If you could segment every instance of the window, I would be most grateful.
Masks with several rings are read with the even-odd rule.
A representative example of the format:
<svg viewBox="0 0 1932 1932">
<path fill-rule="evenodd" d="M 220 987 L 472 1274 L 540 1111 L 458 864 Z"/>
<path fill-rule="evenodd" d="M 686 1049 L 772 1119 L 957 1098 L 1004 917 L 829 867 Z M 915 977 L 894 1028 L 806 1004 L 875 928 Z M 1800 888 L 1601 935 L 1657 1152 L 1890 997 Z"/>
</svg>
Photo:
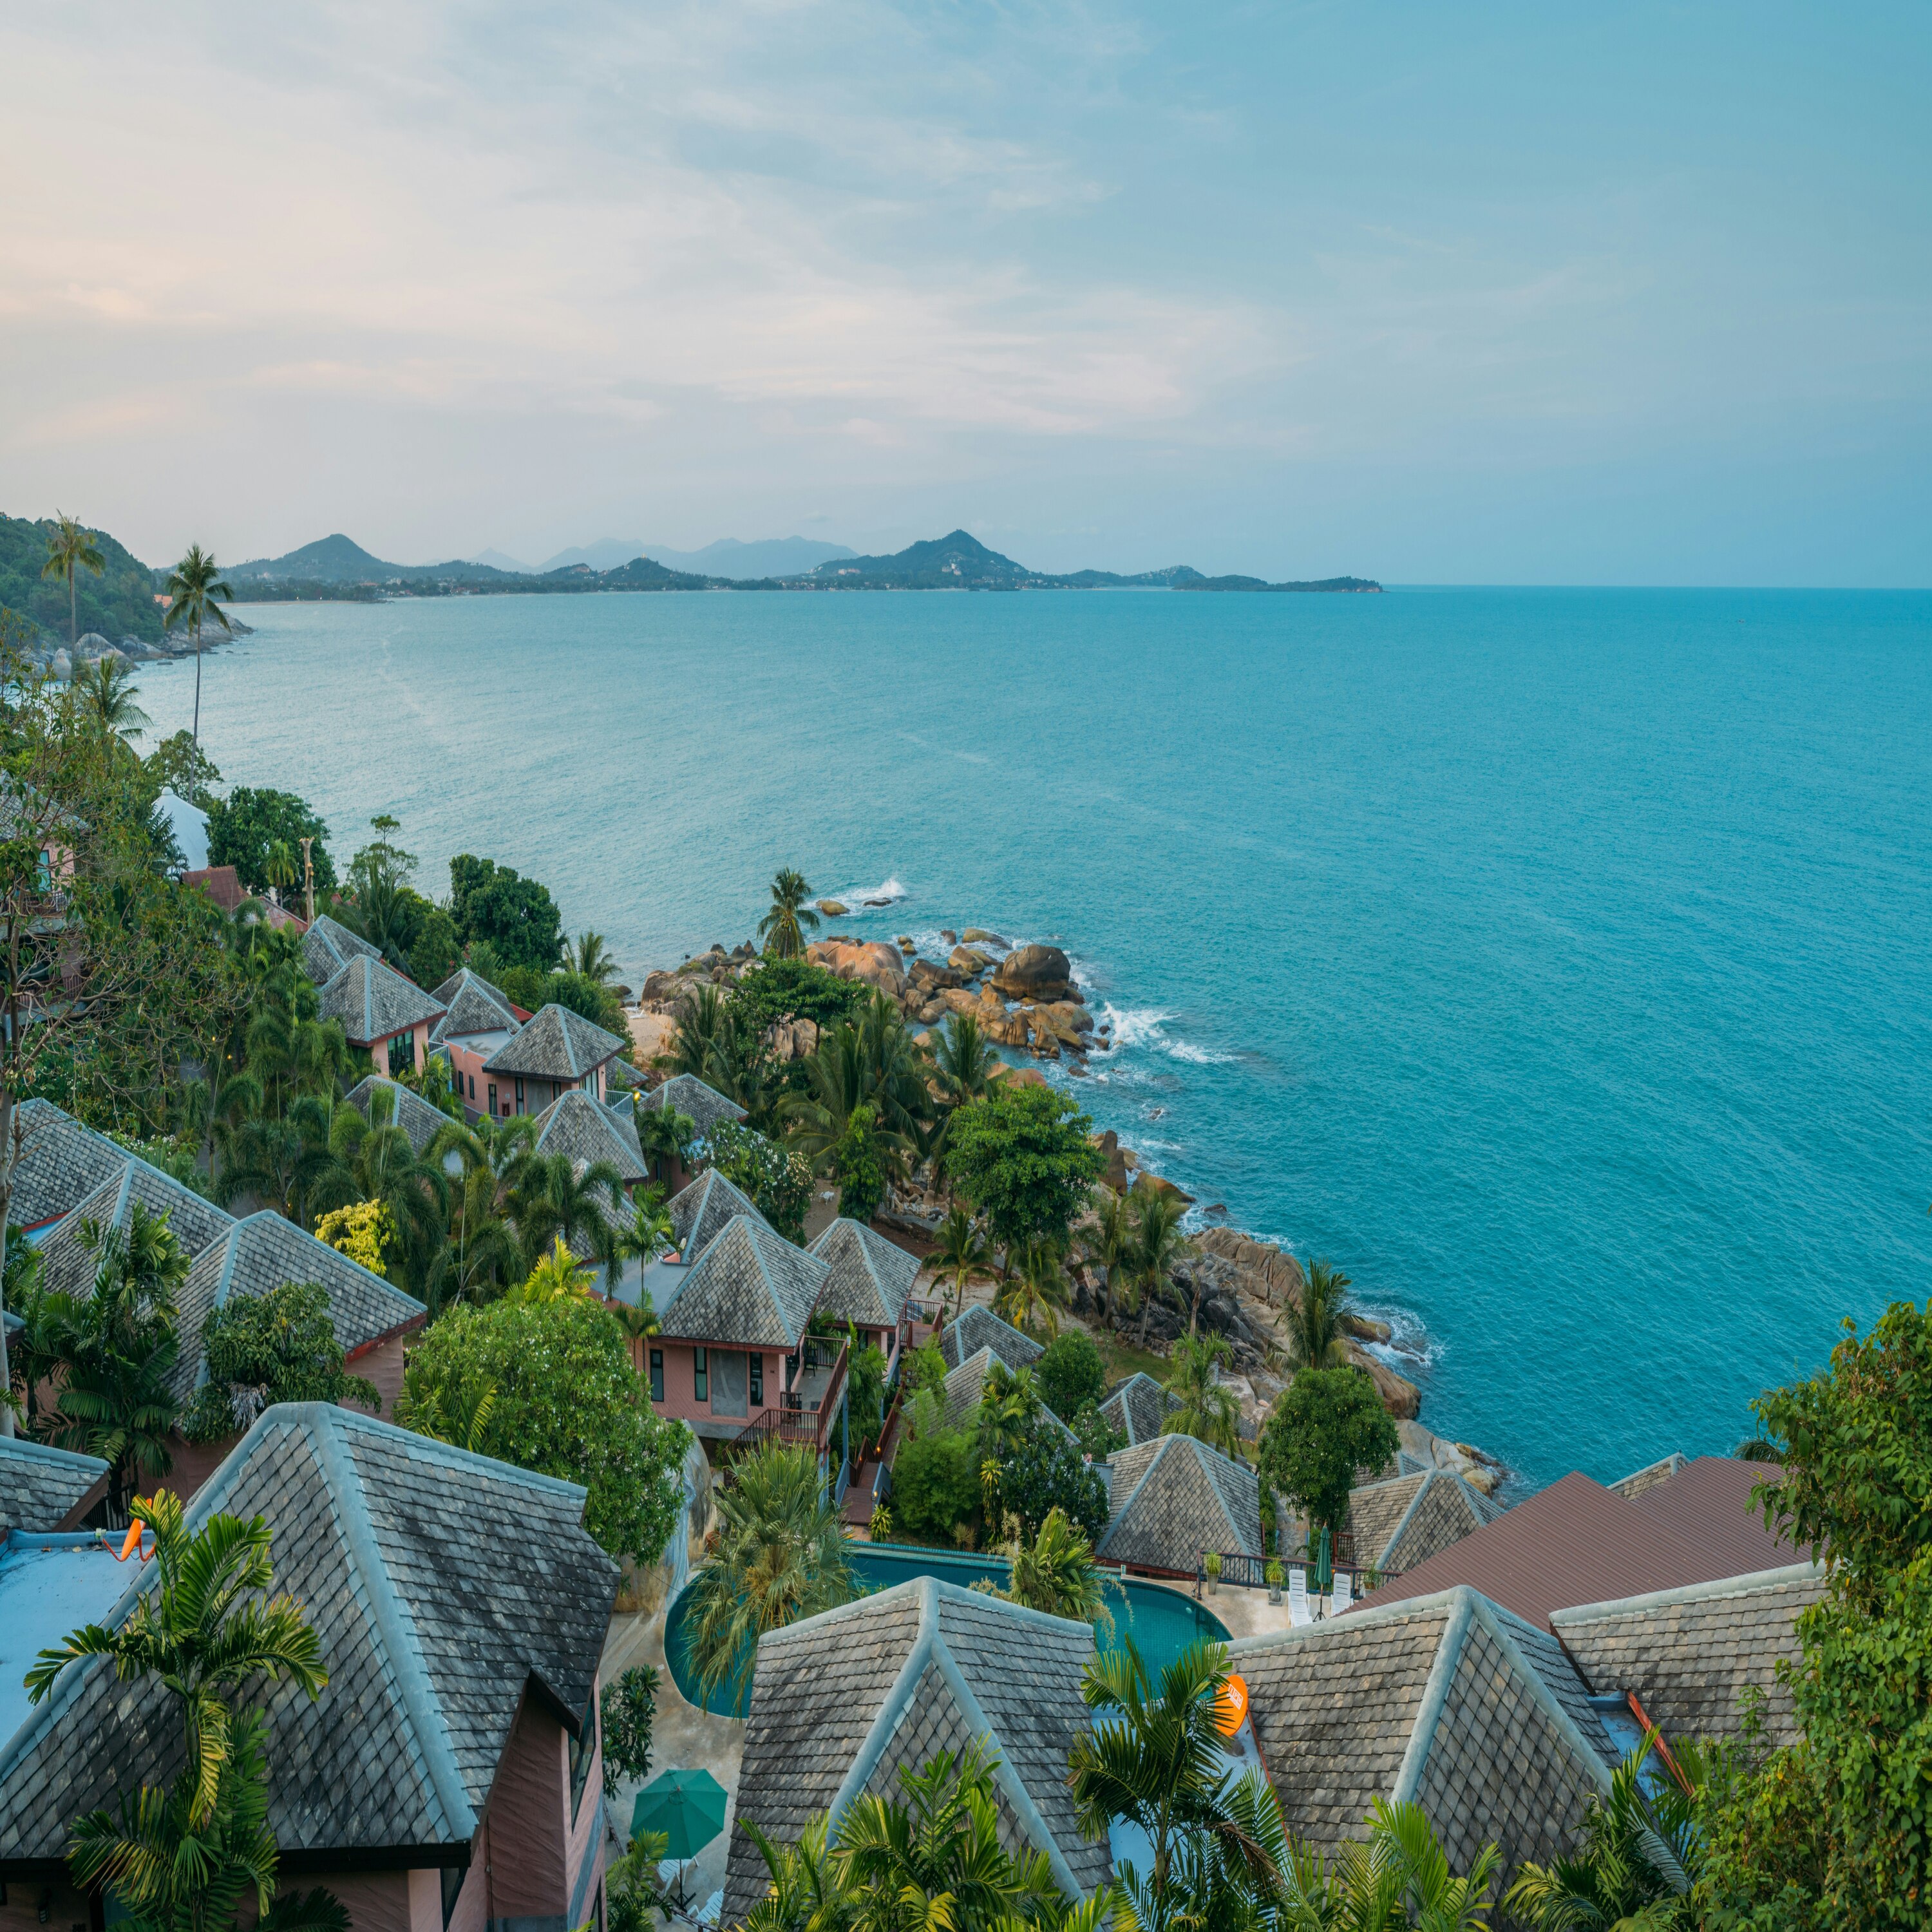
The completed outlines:
<svg viewBox="0 0 1932 1932">
<path fill-rule="evenodd" d="M 488 1110 L 494 1118 L 498 1112 L 497 1089 L 494 1083 L 490 1083 L 488 1087 Z"/>
<path fill-rule="evenodd" d="M 472 1102 L 476 1096 L 476 1084 L 473 1072 L 467 1076 L 467 1096 Z"/>
<path fill-rule="evenodd" d="M 696 1402 L 708 1404 L 710 1400 L 709 1390 L 708 1353 L 707 1349 L 700 1347 L 693 1350 L 694 1395 Z"/>
<path fill-rule="evenodd" d="M 413 1068 L 416 1061 L 414 1034 L 405 1033 L 394 1036 L 388 1042 L 388 1062 L 389 1072 L 392 1076 L 406 1068 Z"/>
<path fill-rule="evenodd" d="M 651 1396 L 653 1402 L 662 1402 L 664 1400 L 664 1381 L 663 1352 L 661 1348 L 653 1348 L 650 1352 L 650 1378 Z"/>
<path fill-rule="evenodd" d="M 572 1815 L 574 1823 L 597 1747 L 598 1714 L 597 1694 L 594 1683 L 586 1708 L 581 1719 L 579 1736 L 571 1741 L 568 1753 Z"/>
<path fill-rule="evenodd" d="M 524 1111 L 525 1105 L 524 1082 L 520 1078 L 514 1081 L 514 1096 L 516 1112 L 520 1114 Z"/>
<path fill-rule="evenodd" d="M 446 1867 L 442 1868 L 440 1875 L 442 1924 L 446 1929 L 450 1924 L 466 1876 L 466 1867 Z"/>
<path fill-rule="evenodd" d="M 749 1361 L 749 1386 L 750 1400 L 754 1408 L 761 1408 L 764 1404 L 764 1361 L 762 1354 L 754 1352 L 751 1355 Z"/>
</svg>

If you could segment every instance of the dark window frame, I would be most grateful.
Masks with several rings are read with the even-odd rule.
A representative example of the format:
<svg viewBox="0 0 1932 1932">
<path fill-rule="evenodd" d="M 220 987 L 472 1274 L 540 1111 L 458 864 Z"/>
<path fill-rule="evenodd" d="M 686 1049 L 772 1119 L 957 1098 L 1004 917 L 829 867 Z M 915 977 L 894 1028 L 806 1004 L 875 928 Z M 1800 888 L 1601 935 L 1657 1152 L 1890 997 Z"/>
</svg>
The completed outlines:
<svg viewBox="0 0 1932 1932">
<path fill-rule="evenodd" d="M 654 1403 L 664 1401 L 664 1370 L 663 1352 L 662 1348 L 652 1348 L 649 1352 L 649 1371 L 651 1396 Z"/>
<path fill-rule="evenodd" d="M 707 1406 L 710 1403 L 708 1350 L 703 1347 L 694 1347 L 692 1354 L 694 1400 Z"/>
<path fill-rule="evenodd" d="M 754 1412 L 764 1407 L 764 1355 L 760 1352 L 753 1350 L 748 1355 L 749 1400 Z"/>
</svg>

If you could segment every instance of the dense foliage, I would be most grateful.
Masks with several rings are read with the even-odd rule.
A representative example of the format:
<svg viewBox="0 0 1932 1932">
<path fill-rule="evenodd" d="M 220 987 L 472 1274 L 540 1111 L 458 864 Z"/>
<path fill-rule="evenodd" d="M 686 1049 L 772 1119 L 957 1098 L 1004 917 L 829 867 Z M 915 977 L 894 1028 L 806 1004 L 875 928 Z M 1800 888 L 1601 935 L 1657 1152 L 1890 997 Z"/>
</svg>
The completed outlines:
<svg viewBox="0 0 1932 1932">
<path fill-rule="evenodd" d="M 325 1290 L 314 1282 L 285 1282 L 260 1296 L 238 1295 L 209 1313 L 201 1334 L 208 1379 L 197 1390 L 182 1423 L 183 1432 L 190 1442 L 215 1442 L 247 1427 L 262 1408 L 281 1402 L 354 1401 L 377 1412 L 381 1402 L 372 1383 L 346 1372 Z"/>
<path fill-rule="evenodd" d="M 465 947 L 486 942 L 505 966 L 524 966 L 546 974 L 557 964 L 563 944 L 562 920 L 548 890 L 536 880 L 521 878 L 512 868 L 465 854 L 451 860 L 451 910 L 460 944 Z"/>
<path fill-rule="evenodd" d="M 1306 1512 L 1312 1524 L 1339 1531 L 1347 1515 L 1349 1492 L 1358 1468 L 1380 1469 L 1396 1453 L 1400 1444 L 1398 1433 L 1369 1376 L 1357 1368 L 1300 1370 L 1277 1400 L 1261 1434 L 1258 1460 L 1262 1479 Z"/>
<path fill-rule="evenodd" d="M 648 1778 L 652 1750 L 656 1698 L 660 1682 L 658 1672 L 648 1665 L 632 1667 L 604 1688 L 601 1705 L 604 1754 L 608 1772 L 616 1778 L 639 1781 Z"/>
<path fill-rule="evenodd" d="M 1098 1348 L 1088 1335 L 1071 1330 L 1052 1342 L 1034 1366 L 1035 1378 L 1046 1406 L 1070 1425 L 1084 1406 L 1100 1402 L 1106 1391 L 1105 1364 Z"/>
<path fill-rule="evenodd" d="M 1062 1240 L 1102 1170 L 1102 1159 L 1088 1138 L 1092 1123 L 1068 1097 L 1053 1088 L 1001 1083 L 989 1093 L 960 1107 L 950 1119 L 948 1167 L 955 1186 L 983 1215 L 994 1239 L 1012 1252 L 1030 1240 Z"/>
<path fill-rule="evenodd" d="M 311 837 L 310 855 L 319 905 L 324 894 L 334 892 L 339 881 L 326 844 L 327 827 L 310 806 L 297 795 L 280 790 L 237 786 L 224 800 L 216 799 L 208 808 L 208 856 L 211 866 L 233 866 L 244 888 L 258 893 L 272 883 L 270 851 L 278 844 L 286 848 L 296 869 L 290 884 L 300 885 L 301 838 Z"/>
<path fill-rule="evenodd" d="M 869 1104 L 862 1104 L 852 1109 L 838 1138 L 832 1144 L 826 1156 L 828 1169 L 838 1190 L 840 1214 L 862 1224 L 869 1223 L 884 1201 L 888 1178 L 886 1157 L 878 1142 L 877 1113 Z"/>
<path fill-rule="evenodd" d="M 712 1166 L 742 1190 L 778 1233 L 802 1245 L 806 1212 L 810 1203 L 813 1177 L 806 1159 L 746 1125 L 722 1120 L 713 1127 L 709 1142 Z"/>
<path fill-rule="evenodd" d="M 155 574 L 109 535 L 89 532 L 104 566 L 99 575 L 83 569 L 74 574 L 74 596 L 78 635 L 95 631 L 114 644 L 130 635 L 153 644 L 162 636 L 161 611 L 154 602 Z M 43 577 L 54 521 L 0 516 L 0 604 L 26 616 L 41 629 L 66 641 L 70 620 L 69 587 L 64 577 Z"/>
<path fill-rule="evenodd" d="M 1037 1418 L 1027 1425 L 1018 1443 L 1001 1457 L 998 1493 L 1003 1509 L 1017 1515 L 1029 1534 L 1040 1528 L 1054 1510 L 1059 1510 L 1090 1540 L 1096 1539 L 1106 1527 L 1108 1514 L 1108 1493 L 1099 1470 L 1085 1460 L 1082 1451 L 1046 1420 Z"/>
<path fill-rule="evenodd" d="M 914 1535 L 938 1540 L 950 1540 L 956 1526 L 971 1519 L 980 1502 L 979 1460 L 974 1438 L 963 1431 L 936 1429 L 901 1445 L 892 1472 L 892 1506 L 897 1521 Z"/>
<path fill-rule="evenodd" d="M 428 1329 L 409 1357 L 398 1419 L 408 1424 L 425 1411 L 446 1417 L 473 1414 L 486 1390 L 495 1398 L 477 1447 L 482 1453 L 586 1485 L 585 1526 L 608 1551 L 650 1563 L 661 1556 L 681 1507 L 680 1468 L 689 1438 L 683 1424 L 656 1416 L 635 1371 L 623 1330 L 602 1306 L 586 1298 L 568 1298 L 530 1306 L 506 1301 L 454 1308 Z"/>
<path fill-rule="evenodd" d="M 806 1018 L 824 1030 L 855 1018 L 866 1003 L 868 990 L 862 982 L 845 980 L 802 957 L 767 958 L 757 970 L 745 975 L 732 998 L 750 1024 L 760 1032 L 776 1024 Z"/>
</svg>

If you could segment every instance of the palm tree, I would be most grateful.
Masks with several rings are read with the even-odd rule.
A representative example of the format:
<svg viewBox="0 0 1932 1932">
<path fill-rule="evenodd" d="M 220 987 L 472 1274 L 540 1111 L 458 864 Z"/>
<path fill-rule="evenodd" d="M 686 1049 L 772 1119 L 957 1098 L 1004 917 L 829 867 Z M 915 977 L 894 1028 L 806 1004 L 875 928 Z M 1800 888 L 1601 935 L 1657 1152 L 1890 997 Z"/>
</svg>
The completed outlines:
<svg viewBox="0 0 1932 1932">
<path fill-rule="evenodd" d="M 580 1165 L 562 1152 L 550 1155 L 532 1154 L 521 1166 L 507 1199 L 507 1210 L 526 1266 L 534 1268 L 552 1241 L 596 1240 L 598 1227 L 610 1209 L 621 1212 L 625 1204 L 622 1180 L 614 1165 L 604 1160 Z"/>
<path fill-rule="evenodd" d="M 169 578 L 167 588 L 171 600 L 164 618 L 164 628 L 172 629 L 179 622 L 188 622 L 195 643 L 196 683 L 192 747 L 198 753 L 202 632 L 205 622 L 211 616 L 226 634 L 232 632 L 230 622 L 218 599 L 232 599 L 232 590 L 221 578 L 216 560 L 196 544 L 192 544 Z"/>
<path fill-rule="evenodd" d="M 1288 1341 L 1290 1359 L 1294 1368 L 1323 1368 L 1344 1364 L 1348 1358 L 1340 1323 L 1350 1307 L 1349 1278 L 1332 1268 L 1328 1261 L 1312 1259 L 1306 1268 L 1300 1295 L 1290 1316 Z"/>
<path fill-rule="evenodd" d="M 901 1172 L 910 1144 L 907 1136 L 893 1128 L 875 1098 L 874 1067 L 863 1034 L 850 1024 L 842 1024 L 821 1037 L 817 1050 L 802 1064 L 808 1084 L 806 1093 L 791 1096 L 782 1104 L 793 1144 L 821 1172 L 830 1167 L 855 1113 L 862 1108 L 872 1109 L 872 1136 L 880 1162 L 889 1174 Z"/>
<path fill-rule="evenodd" d="M 936 1078 L 949 1106 L 956 1106 L 983 1096 L 990 1089 L 993 1069 L 999 1064 L 998 1052 L 984 1038 L 976 1018 L 969 1014 L 951 1015 L 940 1034 L 933 1056 Z"/>
<path fill-rule="evenodd" d="M 279 839 L 271 842 L 266 848 L 264 860 L 265 884 L 274 890 L 279 905 L 280 890 L 292 884 L 299 874 L 295 848 L 286 840 Z"/>
<path fill-rule="evenodd" d="M 1089 1204 L 1094 1218 L 1093 1230 L 1083 1243 L 1090 1263 L 1097 1266 L 1101 1274 L 1104 1318 L 1111 1324 L 1117 1296 L 1130 1309 L 1138 1227 L 1133 1211 L 1125 1196 L 1104 1186 L 1095 1187 Z"/>
<path fill-rule="evenodd" d="M 509 1290 L 505 1299 L 525 1305 L 538 1305 L 590 1295 L 592 1278 L 590 1271 L 576 1259 L 562 1235 L 556 1236 L 553 1249 L 536 1263 L 523 1282 Z"/>
<path fill-rule="evenodd" d="M 1189 1436 L 1200 1439 L 1238 1460 L 1240 1456 L 1238 1403 L 1233 1393 L 1219 1380 L 1219 1366 L 1231 1358 L 1231 1347 L 1226 1336 L 1216 1334 L 1199 1338 L 1180 1337 L 1176 1341 L 1165 1387 L 1178 1404 L 1166 1418 L 1162 1432 Z"/>
<path fill-rule="evenodd" d="M 712 1061 L 713 1046 L 725 1007 L 717 987 L 702 983 L 681 996 L 679 1018 L 664 1058 L 670 1072 L 705 1078 Z"/>
<path fill-rule="evenodd" d="M 974 1215 L 957 1203 L 950 1208 L 936 1232 L 937 1244 L 928 1262 L 939 1277 L 951 1276 L 953 1290 L 952 1320 L 958 1321 L 962 1307 L 964 1288 L 970 1280 L 988 1278 L 992 1273 L 991 1251 Z"/>
<path fill-rule="evenodd" d="M 571 970 L 601 986 L 615 979 L 618 968 L 602 936 L 593 931 L 586 931 L 579 935 L 573 950 L 566 944 L 566 954 Z"/>
<path fill-rule="evenodd" d="M 765 1862 L 770 1878 L 768 1890 L 743 1921 L 742 1932 L 842 1932 L 849 1921 L 852 1903 L 844 1885 L 838 1859 L 829 1848 L 830 1814 L 821 1813 L 808 1821 L 795 1844 L 781 1848 L 775 1846 L 758 1824 L 747 1818 L 744 1826 Z"/>
<path fill-rule="evenodd" d="M 634 1111 L 641 1150 L 654 1179 L 663 1181 L 667 1162 L 683 1166 L 698 1136 L 693 1118 L 668 1106 L 648 1108 L 634 1102 Z"/>
<path fill-rule="evenodd" d="M 421 1298 L 446 1233 L 451 1181 L 440 1161 L 420 1156 L 394 1119 L 396 1098 L 392 1089 L 378 1088 L 371 1095 L 368 1118 L 346 1100 L 336 1105 L 328 1119 L 326 1161 L 304 1187 L 304 1207 L 314 1216 L 362 1202 L 379 1201 L 387 1205 L 403 1245 L 404 1284 Z"/>
<path fill-rule="evenodd" d="M 77 644 L 76 569 L 84 569 L 98 578 L 104 572 L 105 560 L 94 535 L 84 529 L 75 519 L 64 513 L 58 513 L 54 528 L 47 538 L 47 556 L 40 573 L 43 578 L 64 578 L 70 590 L 70 646 Z"/>
<path fill-rule="evenodd" d="M 1070 1288 L 1059 1246 L 1043 1237 L 1029 1240 L 1021 1250 L 1018 1268 L 1003 1282 L 994 1302 L 994 1312 L 1004 1319 L 1030 1331 L 1042 1326 L 1050 1337 L 1058 1335 L 1059 1312 L 1070 1304 Z"/>
<path fill-rule="evenodd" d="M 741 1709 L 748 1692 L 752 1657 L 760 1635 L 854 1598 L 857 1591 L 845 1556 L 842 1523 L 822 1479 L 814 1451 L 769 1440 L 732 1464 L 733 1483 L 718 1493 L 718 1553 L 691 1582 L 686 1628 L 689 1657 L 707 1696 L 731 1679 Z"/>
<path fill-rule="evenodd" d="M 1149 1320 L 1154 1302 L 1166 1295 L 1168 1274 L 1186 1246 L 1179 1226 L 1184 1208 L 1172 1196 L 1144 1189 L 1135 1193 L 1136 1228 L 1132 1257 L 1133 1279 L 1142 1302 L 1141 1346 L 1146 1347 Z"/>
<path fill-rule="evenodd" d="M 1103 1582 L 1094 1563 L 1091 1545 L 1058 1504 L 1049 1510 L 1030 1547 L 1023 1544 L 1013 1556 L 1009 1587 L 1000 1593 L 1008 1600 L 1057 1616 L 1092 1623 L 1103 1622 L 1112 1633 L 1112 1617 L 1105 1604 Z"/>
<path fill-rule="evenodd" d="M 758 930 L 765 940 L 767 955 L 778 958 L 796 957 L 805 951 L 803 928 L 816 928 L 819 922 L 817 914 L 805 907 L 811 890 L 802 874 L 787 867 L 776 874 L 771 889 L 772 908 L 760 922 Z"/>
<path fill-rule="evenodd" d="M 1413 1802 L 1392 1802 L 1378 1796 L 1369 1816 L 1368 1841 L 1346 1843 L 1332 1871 L 1312 1847 L 1298 1844 L 1283 1862 L 1276 1922 L 1283 1932 L 1382 1932 L 1414 1926 L 1436 1932 L 1488 1932 L 1489 1894 L 1502 1868 L 1501 1853 L 1493 1842 L 1483 1846 L 1466 1876 L 1456 1876 L 1422 1806 Z M 1580 1918 L 1550 1922 L 1580 1929 L 1599 1922 Z M 1665 1923 L 1646 1918 L 1618 1922 L 1632 1928 Z"/>
<path fill-rule="evenodd" d="M 105 655 L 89 665 L 76 668 L 72 688 L 80 712 L 89 726 L 104 739 L 110 736 L 125 742 L 140 737 L 142 728 L 152 722 L 148 716 L 136 702 L 139 690 L 132 685 L 133 669 L 124 658 Z"/>
</svg>

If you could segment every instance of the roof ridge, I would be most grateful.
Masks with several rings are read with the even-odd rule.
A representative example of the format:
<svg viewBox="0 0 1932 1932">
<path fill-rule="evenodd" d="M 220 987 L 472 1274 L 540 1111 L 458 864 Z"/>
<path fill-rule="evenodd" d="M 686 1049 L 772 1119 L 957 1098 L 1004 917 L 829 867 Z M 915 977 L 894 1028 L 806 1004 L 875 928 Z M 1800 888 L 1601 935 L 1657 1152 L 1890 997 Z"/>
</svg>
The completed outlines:
<svg viewBox="0 0 1932 1932">
<path fill-rule="evenodd" d="M 1397 1478 L 1396 1480 L 1414 1480 L 1417 1485 L 1398 1522 L 1376 1553 L 1375 1567 L 1380 1568 L 1381 1561 L 1393 1551 L 1420 1508 L 1438 1472 L 1432 1468 L 1422 1472 L 1419 1479 Z"/>
<path fill-rule="evenodd" d="M 10 1453 L 24 1454 L 30 1460 L 44 1459 L 62 1463 L 84 1465 L 103 1472 L 110 1466 L 106 1460 L 77 1451 L 70 1450 L 28 1437 L 17 1436 L 0 1438 L 0 1456 Z"/>
<path fill-rule="evenodd" d="M 1814 1561 L 1802 1561 L 1785 1566 L 1676 1586 L 1668 1589 L 1556 1610 L 1551 1612 L 1551 1624 L 1583 1623 L 1647 1610 L 1671 1607 L 1680 1604 L 1717 1600 L 1730 1596 L 1744 1595 L 1820 1579 L 1826 1575 L 1826 1565 Z"/>
<path fill-rule="evenodd" d="M 1474 1620 L 1475 1593 L 1465 1585 L 1456 1589 L 1448 1622 L 1438 1643 L 1390 1795 L 1393 1802 L 1414 1800 L 1460 1661 L 1470 1624 Z"/>
</svg>

